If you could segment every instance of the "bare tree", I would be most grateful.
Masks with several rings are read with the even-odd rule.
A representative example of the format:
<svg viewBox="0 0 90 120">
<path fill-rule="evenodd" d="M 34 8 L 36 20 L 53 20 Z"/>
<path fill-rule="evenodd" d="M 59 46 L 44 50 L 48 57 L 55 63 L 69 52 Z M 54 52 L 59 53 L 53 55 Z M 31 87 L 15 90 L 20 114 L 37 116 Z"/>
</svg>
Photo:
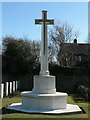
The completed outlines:
<svg viewBox="0 0 90 120">
<path fill-rule="evenodd" d="M 58 63 L 58 59 L 60 50 L 60 44 L 63 43 L 68 43 L 72 42 L 73 39 L 78 37 L 78 32 L 75 32 L 73 28 L 73 25 L 71 25 L 66 22 L 62 24 L 58 24 L 54 25 L 54 26 L 49 32 L 49 59 L 50 57 L 49 61 L 52 62 L 50 61 L 54 60 L 52 61 L 57 60 Z"/>
<path fill-rule="evenodd" d="M 87 36 L 84 40 L 86 44 L 89 43 L 88 37 Z"/>
</svg>

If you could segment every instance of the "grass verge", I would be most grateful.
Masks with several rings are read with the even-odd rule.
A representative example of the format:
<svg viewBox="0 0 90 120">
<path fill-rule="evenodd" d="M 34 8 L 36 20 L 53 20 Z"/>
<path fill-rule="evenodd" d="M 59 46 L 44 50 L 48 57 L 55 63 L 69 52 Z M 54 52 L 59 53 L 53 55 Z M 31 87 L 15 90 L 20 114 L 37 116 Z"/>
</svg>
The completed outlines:
<svg viewBox="0 0 90 120">
<path fill-rule="evenodd" d="M 88 116 L 89 112 L 88 111 L 88 104 L 90 107 L 90 103 L 86 102 L 81 98 L 77 95 L 76 94 L 72 94 L 68 96 L 67 101 L 68 104 L 73 104 L 77 105 L 82 108 L 84 108 L 82 109 L 86 112 L 82 114 L 78 114 L 62 115 L 53 115 L 37 114 L 30 114 L 16 111 L 10 110 L 7 109 L 7 106 L 13 103 L 20 103 L 21 101 L 21 97 L 19 92 L 17 95 L 16 93 L 13 97 L 13 95 L 8 97 L 3 98 L 2 101 L 2 109 L 1 107 L 2 111 L 2 116 L 3 120 L 5 120 L 5 118 L 13 118 L 12 120 L 15 118 L 22 118 L 37 119 L 41 120 L 46 119 L 46 120 L 51 118 L 52 119 L 59 119 L 64 120 L 62 119 L 67 118 L 71 119 L 70 118 L 74 119 L 74 120 L 78 118 L 80 120 L 85 120 L 85 118 L 88 118 L 89 120 Z"/>
</svg>

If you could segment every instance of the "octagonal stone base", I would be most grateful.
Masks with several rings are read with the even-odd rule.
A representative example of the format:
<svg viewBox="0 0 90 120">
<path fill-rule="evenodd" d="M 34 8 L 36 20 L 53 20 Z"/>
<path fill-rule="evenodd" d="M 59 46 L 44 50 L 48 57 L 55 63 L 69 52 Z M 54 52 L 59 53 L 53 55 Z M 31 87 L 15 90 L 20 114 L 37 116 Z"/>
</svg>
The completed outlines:
<svg viewBox="0 0 90 120">
<path fill-rule="evenodd" d="M 44 94 L 34 93 L 31 91 L 27 92 L 23 92 L 21 93 L 22 99 L 22 106 L 25 108 L 35 110 L 51 110 L 65 108 L 67 107 L 67 94 L 66 93 L 58 92 L 57 92 L 53 94 Z"/>
<path fill-rule="evenodd" d="M 43 114 L 41 113 L 46 114 L 56 114 L 54 115 L 59 114 L 77 114 L 77 113 L 81 114 L 82 112 L 80 108 L 79 109 L 78 105 L 67 104 L 67 108 L 63 109 L 49 110 L 36 110 L 28 109 L 23 107 L 22 103 L 14 103 L 12 104 L 8 107 L 6 108 L 9 109 L 19 111 L 29 113 L 38 113 Z"/>
<path fill-rule="evenodd" d="M 20 111 L 28 113 L 38 113 L 53 114 L 57 114 L 72 113 L 82 113 L 82 111 L 77 105 L 67 104 L 67 94 L 65 93 L 60 92 L 56 92 L 56 94 L 40 94 L 34 93 L 31 91 L 27 91 L 29 92 L 23 92 L 21 93 L 22 99 L 22 103 L 14 103 L 12 104 L 8 107 L 6 108 L 8 109 Z"/>
<path fill-rule="evenodd" d="M 24 92 L 21 93 L 22 99 L 22 103 L 14 103 L 10 105 L 12 106 L 6 107 L 9 109 L 16 110 L 24 112 L 33 113 L 41 113 L 54 114 L 71 113 L 81 112 L 81 109 L 76 105 L 67 104 L 67 95 L 68 97 L 67 93 L 57 92 L 56 93 L 55 80 L 55 76 L 45 75 L 41 76 L 37 75 L 38 76 L 34 76 L 34 85 L 32 91 L 28 91 Z"/>
</svg>

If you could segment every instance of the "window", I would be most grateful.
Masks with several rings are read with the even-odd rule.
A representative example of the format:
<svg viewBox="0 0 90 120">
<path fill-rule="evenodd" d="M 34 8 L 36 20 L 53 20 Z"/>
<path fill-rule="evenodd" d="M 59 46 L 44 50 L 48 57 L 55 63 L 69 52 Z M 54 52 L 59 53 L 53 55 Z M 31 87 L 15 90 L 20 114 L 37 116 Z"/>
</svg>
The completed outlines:
<svg viewBox="0 0 90 120">
<path fill-rule="evenodd" d="M 79 61 L 83 61 L 82 60 L 81 56 L 76 56 L 75 54 L 75 60 L 81 62 Z"/>
</svg>

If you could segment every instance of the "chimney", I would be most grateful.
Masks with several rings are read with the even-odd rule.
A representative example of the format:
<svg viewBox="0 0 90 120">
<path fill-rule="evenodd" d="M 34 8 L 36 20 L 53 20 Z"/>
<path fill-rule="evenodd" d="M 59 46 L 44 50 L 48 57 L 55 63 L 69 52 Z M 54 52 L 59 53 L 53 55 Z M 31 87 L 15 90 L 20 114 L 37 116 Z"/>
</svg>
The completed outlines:
<svg viewBox="0 0 90 120">
<path fill-rule="evenodd" d="M 77 44 L 77 39 L 74 39 L 74 43 Z"/>
</svg>

